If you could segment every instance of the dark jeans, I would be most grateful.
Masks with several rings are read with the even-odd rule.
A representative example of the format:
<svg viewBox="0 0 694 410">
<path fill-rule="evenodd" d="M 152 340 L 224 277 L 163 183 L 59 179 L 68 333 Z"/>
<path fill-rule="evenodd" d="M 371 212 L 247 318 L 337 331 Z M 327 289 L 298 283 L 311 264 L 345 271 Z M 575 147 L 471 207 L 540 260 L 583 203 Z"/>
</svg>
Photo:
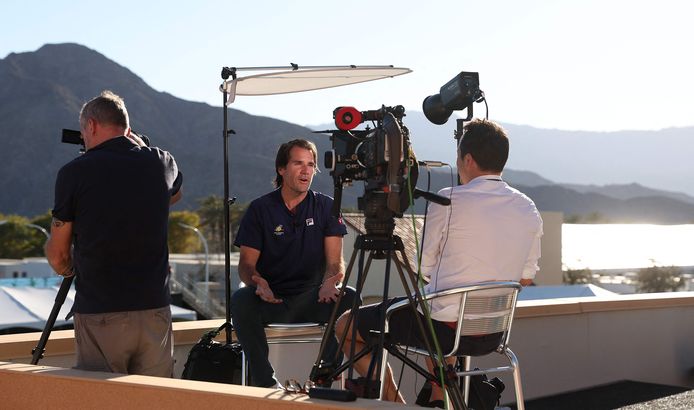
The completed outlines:
<svg viewBox="0 0 694 410">
<path fill-rule="evenodd" d="M 232 296 L 230 305 L 232 320 L 237 337 L 248 359 L 252 385 L 262 387 L 273 387 L 277 382 L 274 378 L 274 370 L 268 359 L 269 350 L 265 333 L 264 326 L 269 323 L 282 323 L 327 322 L 330 318 L 335 303 L 318 303 L 318 287 L 297 295 L 277 295 L 284 303 L 274 304 L 263 302 L 255 293 L 255 287 L 246 287 L 236 290 Z M 356 295 L 355 289 L 347 287 L 340 304 L 338 316 L 347 310 L 352 308 Z M 326 346 L 322 359 L 331 362 L 337 357 L 338 344 L 333 332 Z M 341 361 L 341 355 L 337 358 Z"/>
</svg>

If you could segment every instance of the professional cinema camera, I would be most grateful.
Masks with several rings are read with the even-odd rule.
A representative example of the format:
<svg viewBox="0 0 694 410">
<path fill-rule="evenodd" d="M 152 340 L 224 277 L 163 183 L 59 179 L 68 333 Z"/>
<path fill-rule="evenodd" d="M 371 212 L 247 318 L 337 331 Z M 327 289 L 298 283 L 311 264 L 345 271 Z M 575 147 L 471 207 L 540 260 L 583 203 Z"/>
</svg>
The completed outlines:
<svg viewBox="0 0 694 410">
<path fill-rule="evenodd" d="M 325 153 L 325 167 L 329 169 L 334 183 L 334 214 L 339 215 L 343 186 L 358 180 L 365 181 L 365 194 L 358 199 L 358 208 L 364 212 L 366 233 L 376 235 L 391 235 L 395 225 L 393 217 L 402 217 L 404 211 L 411 205 L 413 198 L 412 193 L 416 185 L 418 174 L 418 164 L 410 142 L 408 129 L 403 125 L 402 118 L 406 115 L 403 105 L 393 107 L 382 106 L 380 110 L 360 111 L 352 107 L 339 107 L 334 110 L 333 114 L 337 130 L 331 132 L 332 150 Z M 361 130 L 354 129 L 364 121 L 371 121 L 374 126 Z"/>
</svg>

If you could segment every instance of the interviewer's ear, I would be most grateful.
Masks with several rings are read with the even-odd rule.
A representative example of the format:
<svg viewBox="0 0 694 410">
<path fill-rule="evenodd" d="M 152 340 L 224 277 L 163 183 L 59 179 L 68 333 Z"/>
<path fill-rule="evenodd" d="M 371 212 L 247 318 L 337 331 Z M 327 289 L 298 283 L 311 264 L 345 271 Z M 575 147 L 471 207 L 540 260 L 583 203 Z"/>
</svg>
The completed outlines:
<svg viewBox="0 0 694 410">
<path fill-rule="evenodd" d="M 470 153 L 466 153 L 463 158 L 463 163 L 466 165 L 470 165 L 474 163 L 476 163 L 474 159 Z"/>
</svg>

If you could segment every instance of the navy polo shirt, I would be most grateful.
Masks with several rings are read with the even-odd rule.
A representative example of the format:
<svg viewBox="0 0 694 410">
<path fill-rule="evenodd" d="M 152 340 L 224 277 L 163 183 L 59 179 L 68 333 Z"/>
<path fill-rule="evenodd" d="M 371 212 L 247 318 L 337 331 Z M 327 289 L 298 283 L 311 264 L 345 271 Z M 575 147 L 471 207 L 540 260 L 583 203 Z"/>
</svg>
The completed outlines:
<svg viewBox="0 0 694 410">
<path fill-rule="evenodd" d="M 260 254 L 256 267 L 261 276 L 268 281 L 270 287 L 276 295 L 294 295 L 320 285 L 326 269 L 324 238 L 328 236 L 344 236 L 347 232 L 342 219 L 334 217 L 331 213 L 333 199 L 326 195 L 309 190 L 306 197 L 296 208 L 294 214 L 288 210 L 282 198 L 280 189 L 278 189 L 252 201 L 241 222 L 234 244 L 239 247 L 246 246 L 259 250 Z"/>
</svg>

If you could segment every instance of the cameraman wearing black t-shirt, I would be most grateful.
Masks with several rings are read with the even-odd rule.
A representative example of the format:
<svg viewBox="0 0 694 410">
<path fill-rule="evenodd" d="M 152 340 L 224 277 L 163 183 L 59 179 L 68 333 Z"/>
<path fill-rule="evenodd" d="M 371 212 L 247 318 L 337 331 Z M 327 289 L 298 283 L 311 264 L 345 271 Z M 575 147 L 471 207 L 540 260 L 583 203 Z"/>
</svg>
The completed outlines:
<svg viewBox="0 0 694 410">
<path fill-rule="evenodd" d="M 128 114 L 123 99 L 109 91 L 105 91 L 82 106 L 79 121 L 86 152 L 61 168 L 56 180 L 51 236 L 46 245 L 46 256 L 54 271 L 65 277 L 76 275 L 75 288 L 74 317 L 77 369 L 171 377 L 173 372 L 173 348 L 168 280 L 168 255 L 167 236 L 169 205 L 180 199 L 182 176 L 172 155 L 158 148 L 148 147 L 130 130 Z"/>
</svg>

